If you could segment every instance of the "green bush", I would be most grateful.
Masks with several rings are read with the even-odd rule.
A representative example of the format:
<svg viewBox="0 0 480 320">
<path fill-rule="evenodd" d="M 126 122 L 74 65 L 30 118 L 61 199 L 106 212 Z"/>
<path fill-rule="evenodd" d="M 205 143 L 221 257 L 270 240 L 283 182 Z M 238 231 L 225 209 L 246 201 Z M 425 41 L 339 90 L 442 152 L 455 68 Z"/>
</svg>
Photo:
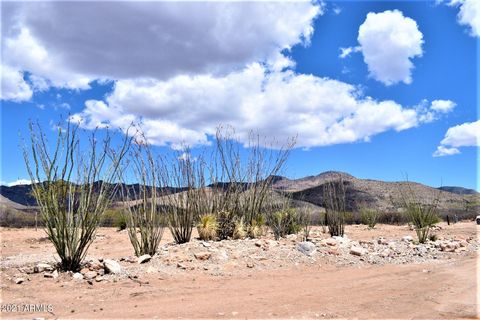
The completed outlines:
<svg viewBox="0 0 480 320">
<path fill-rule="evenodd" d="M 212 214 L 205 214 L 200 217 L 200 221 L 197 225 L 197 229 L 199 236 L 200 239 L 206 241 L 215 240 L 217 236 L 217 233 L 218 225 L 216 216 Z"/>
<path fill-rule="evenodd" d="M 437 214 L 437 209 L 436 205 L 428 205 L 416 203 L 408 203 L 406 207 L 406 213 L 409 218 L 410 222 L 414 225 L 417 235 L 419 243 L 425 243 L 428 238 L 430 230 L 432 226 L 440 221 L 440 220 Z"/>
<path fill-rule="evenodd" d="M 124 212 L 121 210 L 111 209 L 107 209 L 102 217 L 101 226 L 106 227 L 114 227 L 118 230 L 120 231 L 126 229 L 127 225 L 127 221 Z"/>
<path fill-rule="evenodd" d="M 379 215 L 378 210 L 371 208 L 361 208 L 360 211 L 362 223 L 366 225 L 370 228 L 372 229 L 375 227 Z"/>
<path fill-rule="evenodd" d="M 267 221 L 274 234 L 275 239 L 280 239 L 278 238 L 284 237 L 289 234 L 294 234 L 298 233 L 301 229 L 301 223 L 300 225 L 299 217 L 296 212 L 293 208 L 288 208 L 268 214 L 267 217 Z"/>
</svg>

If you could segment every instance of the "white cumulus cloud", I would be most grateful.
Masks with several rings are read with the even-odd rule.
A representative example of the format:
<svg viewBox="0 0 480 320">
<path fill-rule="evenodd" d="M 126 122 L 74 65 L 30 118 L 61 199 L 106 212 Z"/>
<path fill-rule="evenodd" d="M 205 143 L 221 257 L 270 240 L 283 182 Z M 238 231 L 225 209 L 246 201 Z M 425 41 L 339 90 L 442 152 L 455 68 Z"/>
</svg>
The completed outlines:
<svg viewBox="0 0 480 320">
<path fill-rule="evenodd" d="M 480 119 L 474 122 L 470 122 L 462 124 L 449 128 L 446 133 L 444 138 L 441 142 L 434 154 L 434 156 L 442 156 L 456 154 L 461 152 L 457 148 L 464 147 L 480 147 Z"/>
<path fill-rule="evenodd" d="M 444 3 L 452 7 L 459 7 L 459 11 L 457 17 L 459 24 L 469 26 L 470 34 L 475 37 L 480 37 L 480 1 L 476 0 L 453 0 L 447 1 L 441 0 L 437 0 L 437 3 Z"/>
<path fill-rule="evenodd" d="M 321 4 L 307 1 L 295 2 L 162 2 L 155 1 L 86 2 L 53 1 L 49 2 L 2 2 L 2 61 L 16 71 L 27 71 L 32 74 L 33 89 L 45 90 L 46 86 L 86 89 L 92 80 L 101 79 L 151 78 L 165 79 L 181 74 L 193 74 L 211 72 L 220 74 L 230 72 L 232 68 L 242 68 L 247 64 L 260 61 L 272 64 L 276 69 L 291 65 L 291 61 L 280 53 L 298 44 L 308 44 L 313 31 L 313 19 L 324 11 Z"/>
<path fill-rule="evenodd" d="M 397 10 L 389 10 L 379 13 L 370 12 L 363 23 L 359 28 L 358 35 L 359 49 L 352 50 L 343 49 L 341 57 L 347 56 L 353 51 L 361 51 L 368 68 L 371 77 L 387 85 L 390 85 L 402 82 L 409 85 L 412 81 L 412 70 L 414 66 L 412 62 L 413 58 L 422 56 L 423 35 L 419 29 L 415 20 L 404 16 L 402 12 Z"/>
<path fill-rule="evenodd" d="M 261 64 L 255 63 L 242 70 L 218 77 L 210 74 L 191 76 L 178 76 L 165 81 L 152 79 L 132 79 L 118 81 L 112 93 L 103 101 L 88 101 L 83 112 L 75 114 L 72 118 L 88 128 L 107 126 L 117 126 L 125 129 L 132 121 L 141 122 L 147 138 L 151 142 L 158 145 L 169 145 L 177 149 L 184 143 L 191 146 L 208 144 L 210 135 L 214 134 L 217 126 L 221 124 L 234 126 L 241 142 L 247 142 L 250 131 L 256 131 L 262 136 L 275 137 L 281 142 L 298 135 L 298 147 L 310 147 L 369 140 L 372 136 L 390 130 L 399 131 L 414 127 L 422 123 L 422 113 L 413 108 L 406 108 L 393 101 L 378 101 L 370 97 L 363 96 L 359 88 L 340 81 L 308 75 L 297 74 L 290 70 L 279 72 L 273 72 Z"/>
<path fill-rule="evenodd" d="M 31 184 L 31 180 L 29 179 L 18 179 L 18 180 L 10 182 L 1 181 L 0 185 L 9 186 L 9 187 L 19 185 L 29 185 Z"/>
<path fill-rule="evenodd" d="M 24 76 L 22 72 L 6 65 L 1 65 L 1 82 L 0 99 L 7 100 L 16 101 L 14 102 L 28 101 L 32 96 L 33 92 L 30 87 L 28 83 L 24 80 Z"/>
</svg>

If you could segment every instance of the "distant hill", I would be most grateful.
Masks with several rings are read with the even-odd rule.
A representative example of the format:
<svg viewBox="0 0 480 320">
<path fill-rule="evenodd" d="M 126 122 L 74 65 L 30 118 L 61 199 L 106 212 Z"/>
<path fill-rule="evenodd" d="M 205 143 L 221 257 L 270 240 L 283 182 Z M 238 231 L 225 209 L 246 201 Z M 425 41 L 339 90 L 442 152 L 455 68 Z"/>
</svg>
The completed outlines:
<svg viewBox="0 0 480 320">
<path fill-rule="evenodd" d="M 444 186 L 437 188 L 440 190 L 449 192 L 461 195 L 474 195 L 479 193 L 475 190 L 461 187 L 451 186 Z"/>
<path fill-rule="evenodd" d="M 292 180 L 288 179 L 279 179 L 273 185 L 274 189 L 291 194 L 292 198 L 308 202 L 322 207 L 324 203 L 324 193 L 326 185 L 329 181 L 341 180 L 344 183 L 346 196 L 346 206 L 348 211 L 355 211 L 364 206 L 369 206 L 378 208 L 381 210 L 396 210 L 401 206 L 402 198 L 402 193 L 411 193 L 415 196 L 415 200 L 422 203 L 428 203 L 437 197 L 440 199 L 439 208 L 445 210 L 460 210 L 468 205 L 478 203 L 478 199 L 475 194 L 462 194 L 455 192 L 435 188 L 418 183 L 412 182 L 389 182 L 367 179 L 358 179 L 351 175 L 343 172 L 328 171 L 315 176 L 311 176 L 299 179 Z M 469 190 L 457 186 L 454 190 Z"/>
<path fill-rule="evenodd" d="M 307 203 L 316 207 L 322 207 L 324 203 L 324 191 L 327 183 L 340 180 L 344 183 L 346 194 L 346 205 L 348 211 L 355 211 L 364 206 L 376 207 L 381 210 L 396 210 L 401 206 L 402 190 L 411 190 L 419 202 L 428 203 L 436 197 L 440 198 L 439 209 L 448 210 L 477 210 L 480 202 L 480 195 L 473 190 L 460 187 L 449 187 L 433 188 L 416 182 L 389 182 L 366 179 L 359 179 L 347 173 L 331 171 L 327 171 L 315 176 L 310 176 L 299 179 L 290 179 L 280 176 L 271 177 L 272 183 L 272 191 L 276 192 L 280 198 L 287 194 L 297 204 Z M 0 197 L 1 209 L 9 208 L 22 211 L 31 211 L 37 203 L 31 193 L 31 185 L 18 185 L 9 187 L 5 186 L 0 187 Z M 129 190 L 130 194 L 139 194 L 140 184 L 129 184 L 124 186 L 125 190 Z M 208 189 L 224 189 L 229 186 L 226 182 L 208 186 Z M 172 195 L 184 190 L 173 188 L 166 188 L 162 191 Z M 121 194 L 116 193 L 113 206 L 120 206 Z M 100 188 L 102 181 L 95 182 L 95 189 Z M 244 183 L 243 188 L 247 189 L 250 185 Z"/>
</svg>

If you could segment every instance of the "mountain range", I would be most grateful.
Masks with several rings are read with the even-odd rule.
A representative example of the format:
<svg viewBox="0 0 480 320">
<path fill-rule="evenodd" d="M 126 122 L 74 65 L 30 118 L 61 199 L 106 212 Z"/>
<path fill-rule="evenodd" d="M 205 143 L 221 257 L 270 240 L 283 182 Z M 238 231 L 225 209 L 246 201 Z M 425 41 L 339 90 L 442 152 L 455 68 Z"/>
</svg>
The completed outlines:
<svg viewBox="0 0 480 320">
<path fill-rule="evenodd" d="M 384 211 L 394 210 L 398 208 L 405 194 L 414 195 L 416 202 L 429 203 L 435 198 L 439 198 L 439 209 L 444 210 L 477 210 L 480 198 L 480 194 L 474 190 L 452 186 L 436 188 L 418 183 L 406 181 L 398 182 L 390 182 L 367 179 L 359 179 L 347 173 L 332 171 L 328 171 L 317 175 L 296 179 L 291 179 L 281 176 L 272 176 L 272 190 L 281 195 L 285 195 L 299 202 L 306 202 L 319 207 L 323 205 L 324 195 L 329 182 L 340 181 L 344 184 L 346 207 L 347 211 L 355 211 L 364 206 L 375 207 Z M 32 211 L 37 203 L 32 195 L 32 185 L 17 185 L 15 186 L 0 186 L 0 213 L 8 209 L 19 211 Z M 138 192 L 140 187 L 137 183 L 123 186 L 133 193 Z M 174 193 L 182 191 L 181 189 L 167 188 L 168 193 Z M 121 200 L 120 194 L 115 196 L 114 203 Z M 222 183 L 220 187 L 225 187 L 226 183 Z"/>
</svg>

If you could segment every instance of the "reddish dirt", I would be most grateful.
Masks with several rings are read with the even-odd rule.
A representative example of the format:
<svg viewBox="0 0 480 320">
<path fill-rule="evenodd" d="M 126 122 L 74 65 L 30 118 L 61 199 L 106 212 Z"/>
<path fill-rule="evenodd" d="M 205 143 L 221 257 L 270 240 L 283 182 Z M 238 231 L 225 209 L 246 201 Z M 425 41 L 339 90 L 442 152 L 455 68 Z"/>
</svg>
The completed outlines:
<svg viewBox="0 0 480 320">
<path fill-rule="evenodd" d="M 476 318 L 478 314 L 477 307 L 477 258 L 476 254 L 458 255 L 433 263 L 397 265 L 363 265 L 340 267 L 320 262 L 313 265 L 302 265 L 280 270 L 260 270 L 237 268 L 231 275 L 213 276 L 195 270 L 172 275 L 144 274 L 140 279 L 142 284 L 125 278 L 115 282 L 101 282 L 90 285 L 85 282 L 77 283 L 63 274 L 56 280 L 43 278 L 40 274 L 27 275 L 30 280 L 18 285 L 6 279 L 6 274 L 13 275 L 11 270 L 2 270 L 2 307 L 12 304 L 52 305 L 53 312 L 2 312 L 2 318 L 92 318 L 101 319 L 179 318 L 399 318 Z M 44 235 L 43 231 L 36 231 L 29 229 L 12 230 L 2 229 L 2 257 L 41 252 L 53 252 L 52 246 L 46 241 L 39 241 Z M 100 243 L 96 241 L 92 247 L 92 253 L 110 257 L 119 257 L 132 254 L 127 235 L 110 229 L 102 229 L 98 232 L 109 236 Z M 351 239 L 367 239 L 381 236 L 408 235 L 406 227 L 380 226 L 374 232 L 353 226 L 346 229 Z M 447 227 L 440 231 L 440 235 L 472 236 L 479 230 L 470 222 Z"/>
</svg>

